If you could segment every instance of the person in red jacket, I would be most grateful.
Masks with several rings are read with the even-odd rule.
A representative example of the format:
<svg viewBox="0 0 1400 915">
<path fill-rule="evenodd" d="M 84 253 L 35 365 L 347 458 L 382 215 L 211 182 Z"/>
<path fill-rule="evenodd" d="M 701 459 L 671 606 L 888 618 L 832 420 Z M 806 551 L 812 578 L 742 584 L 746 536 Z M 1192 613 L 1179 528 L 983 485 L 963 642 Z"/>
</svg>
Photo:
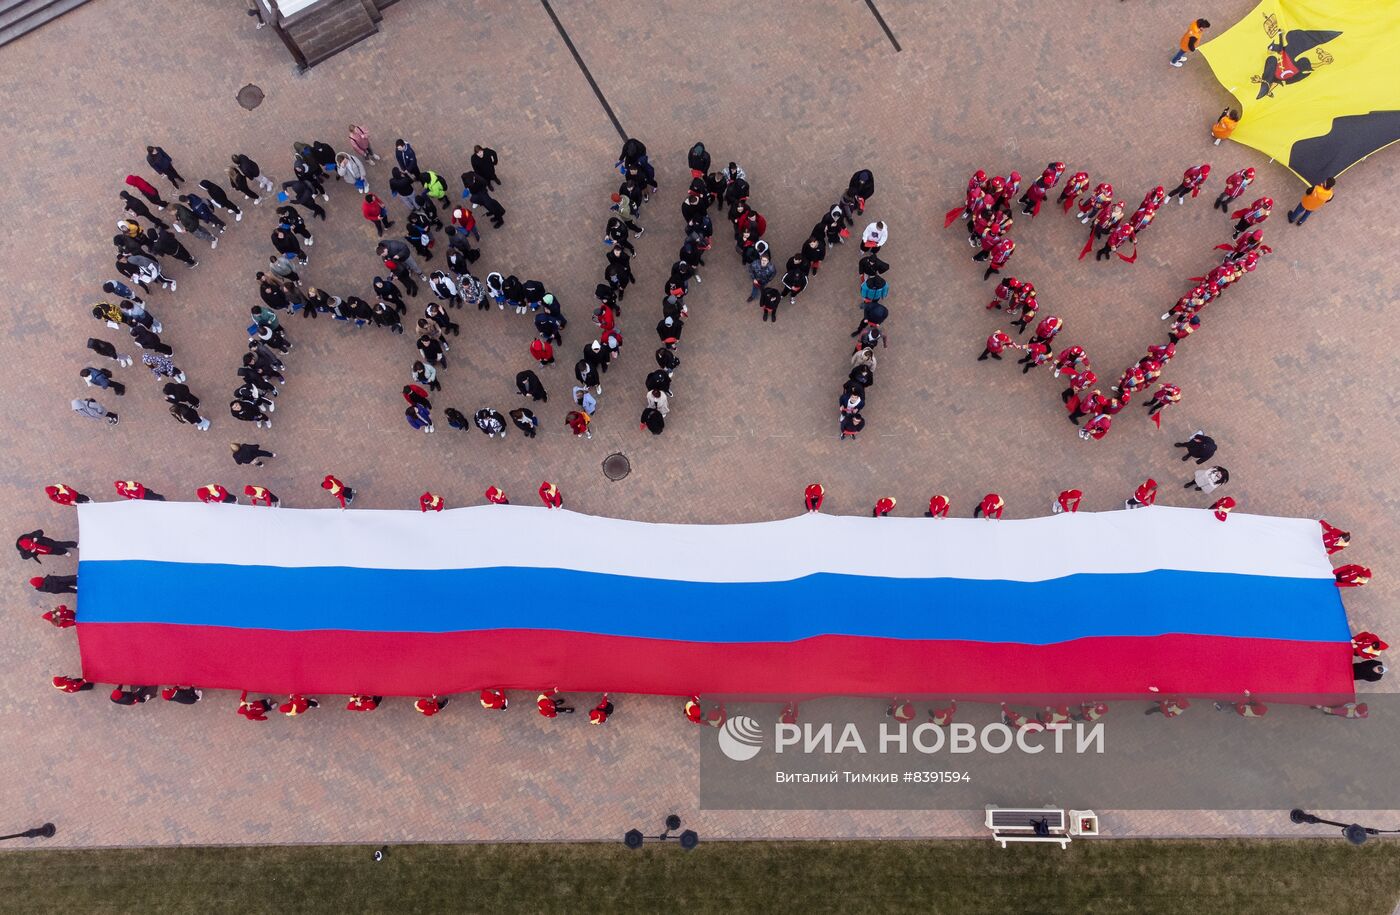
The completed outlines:
<svg viewBox="0 0 1400 915">
<path fill-rule="evenodd" d="M 57 556 L 68 556 L 71 550 L 78 547 L 78 541 L 62 541 L 45 536 L 42 529 L 37 529 L 17 537 L 15 546 L 21 558 L 26 561 L 33 559 L 36 563 L 43 564 L 39 557 L 44 555 Z"/>
<path fill-rule="evenodd" d="M 1352 635 L 1352 641 L 1353 653 L 1355 657 L 1370 660 L 1378 658 L 1380 653 L 1388 649 L 1389 645 L 1377 635 L 1368 631 L 1364 631 Z"/>
<path fill-rule="evenodd" d="M 248 700 L 248 691 L 244 690 L 240 696 L 237 713 L 251 721 L 267 721 L 267 712 L 273 708 L 272 703 L 266 699 Z"/>
<path fill-rule="evenodd" d="M 896 507 L 896 499 L 889 497 L 880 497 L 875 504 L 873 512 L 873 517 L 883 517 L 888 515 Z"/>
<path fill-rule="evenodd" d="M 556 687 L 552 687 L 538 695 L 537 700 L 537 709 L 540 715 L 547 718 L 554 718 L 563 713 L 572 713 L 576 710 L 567 704 L 567 700 L 559 695 L 559 691 Z"/>
<path fill-rule="evenodd" d="M 61 604 L 51 610 L 45 612 L 40 616 L 56 628 L 70 628 L 76 625 L 75 612 L 65 605 Z"/>
<path fill-rule="evenodd" d="M 1210 508 L 1217 520 L 1224 522 L 1228 519 L 1228 515 L 1237 505 L 1236 500 L 1231 497 L 1226 496 L 1216 501 Z"/>
<path fill-rule="evenodd" d="M 420 497 L 419 503 L 421 512 L 425 513 L 429 511 L 441 512 L 445 506 L 444 499 L 440 496 L 431 492 L 424 492 Z"/>
<path fill-rule="evenodd" d="M 331 474 L 327 474 L 323 480 L 321 486 L 336 498 L 341 508 L 345 509 L 353 502 L 355 494 L 354 490 L 344 484 Z"/>
<path fill-rule="evenodd" d="M 505 492 L 496 486 L 492 485 L 486 490 L 484 495 L 488 502 L 495 504 L 510 504 Z"/>
<path fill-rule="evenodd" d="M 1090 418 L 1080 430 L 1079 434 L 1082 439 L 1087 441 L 1091 439 L 1097 441 L 1103 439 L 1111 429 L 1112 416 L 1106 413 L 1098 413 Z"/>
<path fill-rule="evenodd" d="M 1179 386 L 1169 383 L 1163 383 L 1144 404 L 1148 410 L 1148 414 L 1160 429 L 1160 413 L 1169 406 L 1179 403 L 1182 398 L 1182 393 Z"/>
<path fill-rule="evenodd" d="M 1050 163 L 1050 164 L 1032 184 L 1020 199 L 1023 214 L 1033 217 L 1038 215 L 1041 206 L 1060 179 L 1065 169 L 1065 164 L 1061 162 Z"/>
<path fill-rule="evenodd" d="M 541 483 L 538 492 L 539 496 L 547 509 L 555 509 L 562 508 L 563 503 L 562 495 L 557 487 L 552 483 L 546 480 Z"/>
<path fill-rule="evenodd" d="M 973 518 L 984 517 L 988 519 L 1000 520 L 1005 506 L 1005 501 L 997 493 L 987 493 L 974 510 Z"/>
<path fill-rule="evenodd" d="M 157 189 L 143 178 L 130 173 L 125 179 L 124 183 L 134 189 L 160 210 L 164 211 L 170 204 L 161 198 Z"/>
<path fill-rule="evenodd" d="M 1088 173 L 1081 170 L 1070 177 L 1057 199 L 1057 203 L 1061 204 L 1064 212 L 1068 213 L 1082 192 L 1088 187 L 1090 180 Z"/>
<path fill-rule="evenodd" d="M 415 701 L 414 707 L 418 712 L 426 717 L 431 717 L 443 709 L 448 703 L 448 699 L 434 695 L 428 697 L 420 698 Z"/>
<path fill-rule="evenodd" d="M 197 498 L 203 503 L 236 503 L 236 497 L 231 494 L 222 486 L 216 483 L 212 483 L 199 487 L 196 491 Z"/>
<path fill-rule="evenodd" d="M 797 725 L 799 708 L 797 703 L 793 702 L 786 702 L 780 711 L 780 723 L 787 725 Z"/>
<path fill-rule="evenodd" d="M 1324 520 L 1319 522 L 1323 530 L 1322 539 L 1328 555 L 1332 555 L 1344 549 L 1349 545 L 1351 536 L 1349 532 L 1336 528 Z"/>
<path fill-rule="evenodd" d="M 1232 238 L 1238 238 L 1245 230 L 1263 223 L 1270 215 L 1273 204 L 1272 199 L 1266 196 L 1257 199 L 1248 206 L 1230 214 L 1231 218 L 1238 220 L 1233 231 Z"/>
<path fill-rule="evenodd" d="M 487 688 L 481 690 L 479 696 L 480 703 L 483 708 L 490 710 L 507 710 L 509 703 L 508 698 L 503 690 L 496 688 Z"/>
<path fill-rule="evenodd" d="M 1082 499 L 1083 491 L 1076 489 L 1068 489 L 1059 493 L 1052 507 L 1052 513 L 1076 513 Z"/>
<path fill-rule="evenodd" d="M 1169 698 L 1160 700 L 1145 710 L 1144 714 L 1161 714 L 1168 719 L 1179 717 L 1184 711 L 1190 707 L 1190 702 L 1184 698 Z"/>
<path fill-rule="evenodd" d="M 1001 354 L 1007 346 L 1013 345 L 1013 340 L 1004 330 L 997 330 L 988 337 L 983 352 L 977 357 L 977 361 L 984 361 L 990 357 L 999 361 L 1003 358 Z"/>
<path fill-rule="evenodd" d="M 320 703 L 316 700 L 299 694 L 290 694 L 286 702 L 277 707 L 284 716 L 292 717 L 302 714 L 311 709 L 318 708 Z"/>
<path fill-rule="evenodd" d="M 531 342 L 529 349 L 531 356 L 538 361 L 541 366 L 548 366 L 555 362 L 554 352 L 552 344 L 545 340 L 537 338 Z"/>
<path fill-rule="evenodd" d="M 699 696 L 691 696 L 686 702 L 683 709 L 686 719 L 693 724 L 699 725 L 704 723 L 704 713 Z"/>
<path fill-rule="evenodd" d="M 926 517 L 935 518 L 947 518 L 950 506 L 950 502 L 948 498 L 941 494 L 936 494 L 930 498 L 928 508 L 925 514 Z"/>
<path fill-rule="evenodd" d="M 53 676 L 51 682 L 54 688 L 66 693 L 73 693 L 92 690 L 95 684 L 81 677 L 60 676 Z"/>
<path fill-rule="evenodd" d="M 90 502 L 89 497 L 64 484 L 52 484 L 44 487 L 45 494 L 54 502 L 61 505 L 68 506 Z"/>
<path fill-rule="evenodd" d="M 1025 355 L 1017 362 L 1023 366 L 1023 375 L 1027 373 L 1036 367 L 1050 363 L 1052 358 L 1052 354 L 1049 345 L 1044 343 L 1030 342 L 1021 347 L 1025 351 Z"/>
<path fill-rule="evenodd" d="M 1340 705 L 1332 706 L 1311 706 L 1326 715 L 1331 715 L 1351 719 L 1364 719 L 1368 717 L 1369 710 L 1367 703 L 1348 702 Z"/>
<path fill-rule="evenodd" d="M 912 721 L 916 714 L 916 708 L 912 702 L 896 699 L 891 702 L 884 713 L 888 717 L 892 717 L 897 721 L 904 723 Z"/>
<path fill-rule="evenodd" d="M 1016 247 L 1015 241 L 1009 236 L 989 237 L 983 243 L 981 252 L 973 257 L 973 261 L 987 261 L 988 265 L 984 273 L 984 281 L 994 274 L 999 274 L 1002 268 L 1006 266 Z"/>
<path fill-rule="evenodd" d="M 1334 575 L 1338 587 L 1360 587 L 1365 585 L 1372 576 L 1371 569 L 1355 564 L 1348 564 L 1334 569 Z"/>
<path fill-rule="evenodd" d="M 375 710 L 383 700 L 383 696 L 373 696 L 356 694 L 349 697 L 346 707 L 347 711 L 368 712 Z"/>
<path fill-rule="evenodd" d="M 1158 491 L 1158 485 L 1154 479 L 1149 478 L 1136 488 L 1132 497 L 1125 501 L 1124 505 L 1125 509 L 1131 509 L 1153 505 L 1157 497 Z"/>
<path fill-rule="evenodd" d="M 119 480 L 114 482 L 114 487 L 119 495 L 130 500 L 142 500 L 165 501 L 165 497 L 143 486 L 140 482 L 132 480 Z"/>
<path fill-rule="evenodd" d="M 1168 200 L 1174 197 L 1178 198 L 1178 205 L 1183 205 L 1188 192 L 1192 198 L 1198 196 L 1200 189 L 1208 178 L 1211 168 L 1210 164 L 1202 164 L 1188 168 L 1184 173 L 1181 183 L 1166 195 Z"/>
<path fill-rule="evenodd" d="M 382 237 L 384 229 L 394 226 L 393 222 L 388 219 L 388 212 L 378 197 L 373 194 L 366 194 L 362 203 L 362 214 L 364 218 L 374 224 L 378 237 Z"/>
<path fill-rule="evenodd" d="M 614 710 L 614 705 L 611 700 L 608 693 L 603 693 L 599 702 L 589 713 L 589 723 L 595 725 L 599 725 L 606 722 Z"/>
<path fill-rule="evenodd" d="M 804 507 L 806 512 L 810 513 L 819 512 L 824 498 L 824 489 L 821 484 L 815 483 L 808 484 L 804 491 Z"/>
<path fill-rule="evenodd" d="M 254 506 L 263 505 L 267 507 L 280 507 L 280 500 L 273 492 L 263 487 L 249 484 L 244 487 L 244 494 L 250 498 L 250 504 Z"/>
<path fill-rule="evenodd" d="M 1232 174 L 1226 179 L 1225 188 L 1215 201 L 1212 207 L 1228 213 L 1228 204 L 1232 201 L 1243 195 L 1244 191 L 1255 180 L 1255 171 L 1253 167 L 1247 167 Z"/>
</svg>

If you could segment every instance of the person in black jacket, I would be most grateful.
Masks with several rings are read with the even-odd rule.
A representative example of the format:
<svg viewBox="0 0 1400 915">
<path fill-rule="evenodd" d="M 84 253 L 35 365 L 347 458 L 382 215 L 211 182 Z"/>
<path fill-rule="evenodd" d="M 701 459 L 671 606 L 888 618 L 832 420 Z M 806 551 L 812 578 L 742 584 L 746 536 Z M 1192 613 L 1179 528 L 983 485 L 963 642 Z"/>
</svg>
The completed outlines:
<svg viewBox="0 0 1400 915">
<path fill-rule="evenodd" d="M 154 253 L 159 256 L 171 256 L 192 268 L 198 265 L 198 262 L 174 235 L 166 229 L 157 226 L 147 230 L 146 236 Z"/>
<path fill-rule="evenodd" d="M 155 172 L 165 177 L 178 189 L 184 180 L 175 168 L 171 157 L 160 146 L 146 146 L 146 161 Z"/>
<path fill-rule="evenodd" d="M 498 185 L 502 183 L 498 177 L 495 170 L 499 160 L 498 155 L 493 149 L 479 145 L 475 145 L 470 161 L 472 170 L 483 178 L 487 183 L 488 188 L 492 185 Z"/>
<path fill-rule="evenodd" d="M 548 395 L 538 375 L 532 370 L 523 370 L 516 375 L 516 387 L 521 395 L 529 397 L 535 402 L 548 401 Z"/>
<path fill-rule="evenodd" d="M 1216 443 L 1200 429 L 1188 441 L 1175 443 L 1174 446 L 1186 449 L 1186 453 L 1180 458 L 1183 462 L 1195 457 L 1197 464 L 1203 464 L 1213 456 L 1217 449 Z"/>
<path fill-rule="evenodd" d="M 232 163 L 245 178 L 255 182 L 262 191 L 269 193 L 275 191 L 275 185 L 270 176 L 263 174 L 257 162 L 246 155 L 239 153 L 231 157 Z"/>
<path fill-rule="evenodd" d="M 236 443 L 229 443 L 233 459 L 237 465 L 251 464 L 259 467 L 264 466 L 263 457 L 273 458 L 277 457 L 275 453 L 263 450 L 257 443 Z"/>
</svg>

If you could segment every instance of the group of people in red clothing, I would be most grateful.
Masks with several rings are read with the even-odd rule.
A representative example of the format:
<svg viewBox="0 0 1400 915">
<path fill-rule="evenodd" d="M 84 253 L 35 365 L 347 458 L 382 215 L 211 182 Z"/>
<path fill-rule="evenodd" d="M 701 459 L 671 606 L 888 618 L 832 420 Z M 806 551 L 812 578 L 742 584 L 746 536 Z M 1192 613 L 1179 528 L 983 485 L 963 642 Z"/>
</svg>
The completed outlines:
<svg viewBox="0 0 1400 915">
<path fill-rule="evenodd" d="M 1205 276 L 1191 277 L 1193 287 L 1161 318 L 1172 321 L 1167 342 L 1149 346 L 1144 356 L 1123 372 L 1108 396 L 1103 393 L 1084 347 L 1075 345 L 1054 353 L 1054 341 L 1065 325 L 1055 314 L 1040 319 L 1028 343 L 1018 343 L 1008 331 L 999 329 L 990 334 L 977 361 L 1001 360 L 1007 348 L 1024 352 L 1019 362 L 1024 375 L 1040 365 L 1050 367 L 1055 378 L 1065 374 L 1070 384 L 1061 395 L 1074 425 L 1088 417 L 1078 435 L 1086 441 L 1103 439 L 1110 431 L 1114 418 L 1137 393 L 1144 392 L 1159 378 L 1181 342 L 1201 327 L 1201 311 L 1232 284 L 1256 268 L 1260 258 L 1272 249 L 1263 243 L 1261 225 L 1271 213 L 1272 201 L 1266 196 L 1231 214 L 1228 204 L 1242 195 L 1254 178 L 1254 170 L 1248 167 L 1230 176 L 1214 205 L 1236 220 L 1232 243 L 1216 246 L 1226 252 L 1222 262 Z M 1079 221 L 1091 227 L 1081 260 L 1098 238 L 1106 239 L 1097 259 L 1109 259 L 1114 253 L 1129 264 L 1136 259 L 1136 244 L 1163 204 L 1174 198 L 1181 204 L 1198 195 L 1210 173 L 1209 163 L 1187 168 L 1180 183 L 1169 193 L 1161 186 L 1151 189 L 1130 217 L 1123 202 L 1115 201 L 1113 186 L 1105 181 L 1089 191 L 1090 176 L 1081 170 L 1070 177 L 1057 200 L 1066 212 L 1076 205 Z M 968 182 L 964 204 L 946 213 L 945 228 L 961 215 L 967 222 L 970 244 L 981 249 L 975 260 L 991 260 L 983 278 L 999 272 L 1016 248 L 1011 236 L 1011 201 L 1021 186 L 1020 173 L 989 177 L 979 169 Z M 1038 314 L 1039 305 L 1034 284 L 1009 275 L 1000 280 L 987 309 L 1007 312 L 1019 334 L 1024 333 Z M 1034 218 L 1066 169 L 1063 162 L 1052 162 L 1020 198 L 1023 215 Z M 1163 382 L 1143 403 L 1151 420 L 1160 428 L 1162 410 L 1181 401 L 1181 387 Z M 1130 257 L 1119 251 L 1131 241 L 1134 250 Z"/>
</svg>

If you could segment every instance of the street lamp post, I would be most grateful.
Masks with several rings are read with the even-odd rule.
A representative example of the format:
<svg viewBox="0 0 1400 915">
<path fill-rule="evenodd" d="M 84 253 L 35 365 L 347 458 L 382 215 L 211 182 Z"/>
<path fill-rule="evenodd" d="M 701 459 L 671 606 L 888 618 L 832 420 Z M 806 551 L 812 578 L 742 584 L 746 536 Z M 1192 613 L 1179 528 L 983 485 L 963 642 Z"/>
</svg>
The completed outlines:
<svg viewBox="0 0 1400 915">
<path fill-rule="evenodd" d="M 1375 836 L 1387 834 L 1400 834 L 1400 829 L 1379 829 L 1372 827 L 1364 827 L 1355 823 L 1349 824 L 1322 818 L 1298 808 L 1290 810 L 1290 820 L 1295 824 L 1301 824 L 1314 825 L 1321 824 L 1339 827 L 1347 840 L 1354 845 L 1361 845 L 1371 836 Z"/>
<path fill-rule="evenodd" d="M 46 823 L 41 826 L 29 829 L 22 832 L 0 836 L 0 840 L 6 840 L 20 838 L 50 838 L 54 836 L 56 832 L 56 826 L 52 823 Z"/>
</svg>

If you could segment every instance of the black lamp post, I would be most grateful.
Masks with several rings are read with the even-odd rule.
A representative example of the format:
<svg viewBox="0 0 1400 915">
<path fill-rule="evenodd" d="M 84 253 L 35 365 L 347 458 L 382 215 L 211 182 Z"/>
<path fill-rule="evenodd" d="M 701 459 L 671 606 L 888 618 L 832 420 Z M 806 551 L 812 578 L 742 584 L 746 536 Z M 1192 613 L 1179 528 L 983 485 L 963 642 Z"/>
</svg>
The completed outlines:
<svg viewBox="0 0 1400 915">
<path fill-rule="evenodd" d="M 1323 824 L 1341 828 L 1344 837 L 1351 843 L 1355 845 L 1361 845 L 1367 841 L 1367 837 L 1388 834 L 1400 834 L 1400 829 L 1379 829 L 1371 827 L 1364 827 L 1355 823 L 1348 824 L 1322 818 L 1298 808 L 1290 810 L 1290 820 L 1295 824 L 1303 824 L 1312 825 Z"/>
<path fill-rule="evenodd" d="M 698 843 L 698 834 L 693 830 L 685 830 L 676 835 L 671 834 L 680 829 L 682 822 L 679 816 L 675 814 L 669 814 L 665 820 L 665 830 L 662 834 L 655 836 L 645 836 L 640 830 L 635 828 L 628 831 L 624 834 L 624 843 L 629 849 L 640 849 L 646 840 L 662 841 L 677 839 L 682 849 L 691 851 Z"/>
<path fill-rule="evenodd" d="M 44 825 L 26 830 L 22 832 L 0 836 L 0 840 L 6 840 L 20 838 L 50 838 L 54 836 L 56 832 L 56 826 L 52 823 L 45 823 Z"/>
</svg>

